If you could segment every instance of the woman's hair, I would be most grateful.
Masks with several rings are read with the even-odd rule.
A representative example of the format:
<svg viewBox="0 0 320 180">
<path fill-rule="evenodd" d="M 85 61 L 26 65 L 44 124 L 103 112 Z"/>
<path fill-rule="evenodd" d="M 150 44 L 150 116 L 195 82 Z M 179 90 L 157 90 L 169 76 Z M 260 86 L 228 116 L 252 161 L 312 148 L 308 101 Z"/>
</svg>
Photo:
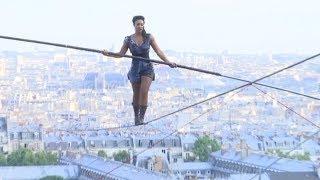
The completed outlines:
<svg viewBox="0 0 320 180">
<path fill-rule="evenodd" d="M 132 20 L 132 22 L 134 25 L 137 20 L 143 20 L 141 21 L 145 22 L 145 20 L 144 16 L 140 15 L 136 15 L 138 16 L 134 16 Z M 145 29 L 145 27 L 142 32 L 142 35 L 145 40 L 147 37 L 147 33 Z"/>
</svg>

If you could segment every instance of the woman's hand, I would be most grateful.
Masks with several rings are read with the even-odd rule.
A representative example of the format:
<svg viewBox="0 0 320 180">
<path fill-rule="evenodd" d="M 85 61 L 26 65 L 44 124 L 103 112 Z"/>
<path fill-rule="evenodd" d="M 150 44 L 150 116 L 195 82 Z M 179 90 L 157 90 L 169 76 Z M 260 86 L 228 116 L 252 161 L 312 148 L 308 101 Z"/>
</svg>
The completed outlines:
<svg viewBox="0 0 320 180">
<path fill-rule="evenodd" d="M 104 49 L 102 53 L 103 55 L 108 56 L 109 56 L 109 54 L 108 50 Z"/>
<path fill-rule="evenodd" d="M 177 64 L 173 62 L 169 62 L 171 61 L 167 62 L 170 67 L 172 68 L 176 68 L 177 66 Z"/>
</svg>

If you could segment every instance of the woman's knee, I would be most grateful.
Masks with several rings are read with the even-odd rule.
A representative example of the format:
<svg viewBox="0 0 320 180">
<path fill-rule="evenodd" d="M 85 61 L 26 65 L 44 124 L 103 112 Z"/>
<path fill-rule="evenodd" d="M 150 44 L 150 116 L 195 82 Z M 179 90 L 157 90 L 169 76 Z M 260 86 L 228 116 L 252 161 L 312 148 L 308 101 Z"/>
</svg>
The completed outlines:
<svg viewBox="0 0 320 180">
<path fill-rule="evenodd" d="M 147 96 L 149 91 L 149 88 L 141 88 L 140 91 L 139 96 Z"/>
</svg>

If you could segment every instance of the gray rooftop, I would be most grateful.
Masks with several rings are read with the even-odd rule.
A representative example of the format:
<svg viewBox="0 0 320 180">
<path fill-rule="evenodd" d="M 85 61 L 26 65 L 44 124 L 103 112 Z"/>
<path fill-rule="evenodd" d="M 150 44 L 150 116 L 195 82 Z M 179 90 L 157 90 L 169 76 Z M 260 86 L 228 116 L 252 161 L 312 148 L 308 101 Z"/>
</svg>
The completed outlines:
<svg viewBox="0 0 320 180">
<path fill-rule="evenodd" d="M 7 180 L 30 180 L 39 179 L 46 176 L 53 175 L 64 177 L 66 179 L 75 179 L 77 178 L 79 174 L 79 170 L 78 166 L 74 165 L 60 165 L 52 166 L 54 165 L 50 166 L 0 166 L 0 179 Z"/>
<path fill-rule="evenodd" d="M 170 169 L 174 171 L 178 171 L 193 170 L 214 170 L 214 168 L 211 162 L 183 162 L 179 163 L 176 163 L 170 164 Z"/>
<path fill-rule="evenodd" d="M 270 156 L 261 154 L 257 154 L 253 153 L 248 155 L 248 157 L 246 157 L 242 158 L 240 154 L 234 150 L 229 150 L 222 155 L 220 150 L 213 153 L 212 152 L 212 156 L 233 162 L 244 163 L 255 166 L 266 167 L 273 163 L 274 163 L 270 168 L 270 169 L 274 169 L 282 171 L 293 172 L 313 172 L 314 170 L 314 166 L 315 164 L 309 161 L 300 161 L 291 159 L 283 158 L 281 160 L 277 161 L 279 158 L 274 156 Z M 273 162 L 278 161 L 275 163 Z"/>
<path fill-rule="evenodd" d="M 118 162 L 105 160 L 95 156 L 85 155 L 78 159 L 71 159 L 66 157 L 62 157 L 61 160 L 67 162 L 74 163 L 76 164 L 92 170 L 104 173 L 108 173 L 112 176 L 122 179 L 141 179 L 156 180 L 167 179 L 171 179 L 170 177 L 159 173 L 140 168 L 134 166 L 129 164 L 125 164 Z"/>
</svg>

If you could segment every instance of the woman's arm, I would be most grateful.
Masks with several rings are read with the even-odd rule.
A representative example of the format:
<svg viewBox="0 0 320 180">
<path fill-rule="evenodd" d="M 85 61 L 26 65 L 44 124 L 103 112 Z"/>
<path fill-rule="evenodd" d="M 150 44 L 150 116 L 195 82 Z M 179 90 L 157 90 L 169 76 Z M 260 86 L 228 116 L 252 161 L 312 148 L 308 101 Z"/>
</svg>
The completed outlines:
<svg viewBox="0 0 320 180">
<path fill-rule="evenodd" d="M 153 49 L 159 57 L 161 59 L 165 62 L 171 64 L 168 66 L 172 67 L 176 67 L 178 66 L 174 63 L 170 62 L 166 56 L 163 52 L 159 47 L 157 44 L 153 35 L 149 35 L 151 36 L 150 39 L 151 37 L 150 41 L 150 45 L 151 45 Z"/>
<path fill-rule="evenodd" d="M 125 40 L 119 52 L 117 53 L 115 53 L 111 55 L 109 53 L 106 49 L 103 51 L 103 55 L 107 56 L 116 57 L 114 58 L 119 58 L 123 57 L 126 53 L 128 49 L 128 46 L 126 40 Z"/>
</svg>

